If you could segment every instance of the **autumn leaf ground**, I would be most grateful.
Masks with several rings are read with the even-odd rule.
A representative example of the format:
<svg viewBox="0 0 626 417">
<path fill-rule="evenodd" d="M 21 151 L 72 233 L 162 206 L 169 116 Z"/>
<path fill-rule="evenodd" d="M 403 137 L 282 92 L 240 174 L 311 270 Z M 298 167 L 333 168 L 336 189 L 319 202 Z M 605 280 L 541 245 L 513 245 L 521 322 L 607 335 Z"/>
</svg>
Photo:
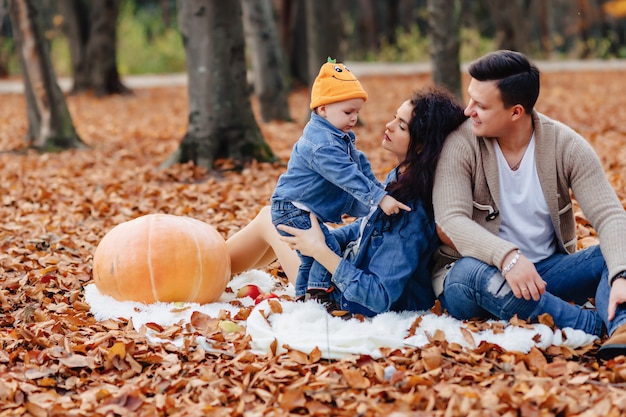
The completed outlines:
<svg viewBox="0 0 626 417">
<path fill-rule="evenodd" d="M 34 416 L 141 415 L 259 415 L 280 416 L 292 414 L 352 416 L 395 415 L 475 416 L 490 415 L 618 416 L 626 412 L 626 358 L 622 358 L 599 364 L 593 355 L 599 342 L 579 350 L 556 348 L 524 354 L 503 351 L 496 346 L 483 345 L 466 352 L 435 334 L 427 348 L 386 351 L 382 360 L 356 356 L 337 361 L 320 360 L 319 352 L 290 352 L 281 356 L 256 357 L 247 350 L 249 341 L 243 332 L 226 334 L 214 325 L 201 330 L 215 345 L 209 352 L 195 343 L 193 333 L 199 330 L 179 325 L 160 329 L 164 344 L 149 344 L 143 330 L 137 331 L 124 319 L 96 323 L 83 296 L 83 286 L 92 282 L 91 259 L 98 242 L 114 225 L 144 214 L 161 212 L 194 217 L 210 223 L 226 238 L 249 222 L 269 198 L 284 164 L 252 164 L 241 173 L 229 172 L 210 173 L 186 164 L 163 170 L 157 167 L 177 146 L 184 133 L 188 114 L 185 87 L 138 89 L 134 95 L 97 99 L 89 95 L 67 97 L 77 131 L 90 148 L 43 155 L 21 149 L 27 124 L 24 98 L 18 94 L 0 95 L 0 416 L 25 414 Z M 625 172 L 626 168 L 626 97 L 623 93 L 623 71 L 545 73 L 538 109 L 580 131 L 595 148 L 622 203 L 626 204 Z M 432 83 L 428 75 L 361 78 L 371 97 L 360 115 L 364 125 L 357 127 L 358 146 L 366 152 L 381 179 L 394 163 L 379 147 L 384 124 L 413 89 Z M 284 162 L 309 115 L 307 89 L 297 89 L 289 96 L 293 121 L 261 124 L 263 135 Z M 595 233 L 579 214 L 578 225 L 580 247 L 595 242 Z M 185 345 L 179 348 L 166 340 L 185 334 Z M 281 277 L 279 265 L 273 264 L 267 270 Z M 248 313 L 243 308 L 237 320 Z"/>
</svg>

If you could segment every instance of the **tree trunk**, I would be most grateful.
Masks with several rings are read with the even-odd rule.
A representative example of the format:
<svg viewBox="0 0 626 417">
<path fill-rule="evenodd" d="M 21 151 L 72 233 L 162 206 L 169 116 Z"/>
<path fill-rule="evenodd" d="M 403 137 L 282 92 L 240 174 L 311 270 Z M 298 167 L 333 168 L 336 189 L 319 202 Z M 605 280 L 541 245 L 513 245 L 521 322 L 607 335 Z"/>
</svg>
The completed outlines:
<svg viewBox="0 0 626 417">
<path fill-rule="evenodd" d="M 404 32 L 409 32 L 417 19 L 418 13 L 416 13 L 416 4 L 415 0 L 400 0 L 398 7 L 399 20 L 399 24 Z"/>
<path fill-rule="evenodd" d="M 63 24 L 62 29 L 67 38 L 70 52 L 71 66 L 73 74 L 73 82 L 72 93 L 76 93 L 91 88 L 90 76 L 86 56 L 86 47 L 89 37 L 89 6 L 85 0 L 57 0 L 57 8 L 63 17 Z"/>
<path fill-rule="evenodd" d="M 121 0 L 92 1 L 91 5 L 90 22 L 91 22 L 89 40 L 87 47 L 87 59 L 91 66 L 91 76 L 92 86 L 97 96 L 101 96 L 109 94 L 118 93 L 124 94 L 129 92 L 130 90 L 122 84 L 117 70 L 116 51 L 116 26 Z"/>
<path fill-rule="evenodd" d="M 169 0 L 159 0 L 159 8 L 161 12 L 161 16 L 165 27 L 170 28 L 171 26 L 171 16 Z"/>
<path fill-rule="evenodd" d="M 460 64 L 460 37 L 459 33 L 460 29 L 460 5 L 458 0 L 428 0 L 428 9 L 430 26 L 431 46 L 431 59 L 433 63 L 433 77 L 435 84 L 445 86 L 448 90 L 454 94 L 463 102 L 461 87 Z"/>
<path fill-rule="evenodd" d="M 310 0 L 292 0 L 295 4 L 292 17 L 292 31 L 289 36 L 293 38 L 289 52 L 289 66 L 292 79 L 298 81 L 303 85 L 309 85 L 314 80 L 310 79 L 308 60 L 309 61 L 307 46 L 308 39 L 305 2 Z"/>
<path fill-rule="evenodd" d="M 397 36 L 396 31 L 400 25 L 399 6 L 399 0 L 386 0 L 385 5 L 386 12 L 385 15 L 385 39 L 387 40 L 388 44 L 393 45 L 397 44 Z"/>
<path fill-rule="evenodd" d="M 5 27 L 5 17 L 8 13 L 6 7 L 2 1 L 0 1 L 0 78 L 6 77 L 9 73 L 8 68 L 8 55 L 2 47 L 2 37 L 7 36 L 8 38 L 8 32 Z"/>
<path fill-rule="evenodd" d="M 496 30 L 496 45 L 497 49 L 504 49 L 513 50 L 524 53 L 528 53 L 528 48 L 529 21 L 519 16 L 528 16 L 528 11 L 531 5 L 530 1 L 522 0 L 486 0 L 492 16 Z"/>
<path fill-rule="evenodd" d="M 292 82 L 308 85 L 308 72 L 306 52 L 306 37 L 304 3 L 305 0 L 273 0 L 278 11 L 279 38 L 282 45 L 286 60 L 289 74 Z"/>
<path fill-rule="evenodd" d="M 275 120 L 291 121 L 288 100 L 289 88 L 283 50 L 280 43 L 272 5 L 270 0 L 242 0 L 245 33 L 247 46 L 250 53 L 254 78 L 254 90 L 259 99 L 261 116 L 264 122 Z"/>
<path fill-rule="evenodd" d="M 19 49 L 27 103 L 28 125 L 26 145 L 44 151 L 53 151 L 72 148 L 85 147 L 76 132 L 62 92 L 57 82 L 50 58 L 46 42 L 41 31 L 38 20 L 38 14 L 33 0 L 9 0 L 9 6 L 13 32 Z"/>
<path fill-rule="evenodd" d="M 539 4 L 539 31 L 541 51 L 545 57 L 550 57 L 552 53 L 552 43 L 550 33 L 551 33 L 550 26 L 550 10 L 548 2 L 541 1 Z"/>
<path fill-rule="evenodd" d="M 374 6 L 371 0 L 356 0 L 357 4 L 355 12 L 354 23 L 355 28 L 354 30 L 355 34 L 352 38 L 352 45 L 351 49 L 352 53 L 357 55 L 361 59 L 365 59 L 369 53 L 376 53 L 380 49 L 379 27 Z"/>
<path fill-rule="evenodd" d="M 293 41 L 293 17 L 295 13 L 296 5 L 296 0 L 274 0 L 278 13 L 278 17 L 279 37 L 283 48 L 288 56 L 291 54 L 287 53 L 291 50 L 291 45 Z"/>
<path fill-rule="evenodd" d="M 116 53 L 116 26 L 121 0 L 101 0 L 97 1 L 79 0 L 58 0 L 57 6 L 64 17 L 63 29 L 69 41 L 73 73 L 74 77 L 73 93 L 89 90 L 93 90 L 97 96 L 101 96 L 113 94 L 126 94 L 132 92 L 121 81 L 117 68 Z"/>
<path fill-rule="evenodd" d="M 214 169 L 216 161 L 221 158 L 230 159 L 239 169 L 249 160 L 274 161 L 274 155 L 262 136 L 253 114 L 247 87 L 241 2 L 237 1 L 203 0 L 178 0 L 179 25 L 183 39 L 187 60 L 189 115 L 187 131 L 179 147 L 161 166 L 166 167 L 175 163 L 192 162 L 198 166 Z"/>
<path fill-rule="evenodd" d="M 310 0 L 305 2 L 306 6 L 307 57 L 308 63 L 309 84 L 311 84 L 319 72 L 320 66 L 326 62 L 329 56 L 335 59 L 339 62 L 343 62 L 345 58 L 342 53 L 342 45 L 344 38 L 341 3 L 334 0 Z"/>
</svg>

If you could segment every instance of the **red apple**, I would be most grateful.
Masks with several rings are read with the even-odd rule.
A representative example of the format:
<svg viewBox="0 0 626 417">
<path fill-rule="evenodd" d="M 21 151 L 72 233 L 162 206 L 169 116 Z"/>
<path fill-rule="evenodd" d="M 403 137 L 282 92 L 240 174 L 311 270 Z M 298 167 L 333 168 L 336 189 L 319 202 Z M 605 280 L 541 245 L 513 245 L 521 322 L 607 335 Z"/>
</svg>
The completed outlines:
<svg viewBox="0 0 626 417">
<path fill-rule="evenodd" d="M 255 299 L 255 305 L 258 304 L 264 300 L 270 299 L 273 298 L 279 298 L 276 294 L 272 293 L 260 293 Z"/>
<path fill-rule="evenodd" d="M 243 286 L 237 291 L 236 296 L 239 298 L 247 297 L 251 297 L 253 300 L 255 299 L 262 293 L 260 289 L 257 285 L 252 284 L 248 284 Z"/>
</svg>

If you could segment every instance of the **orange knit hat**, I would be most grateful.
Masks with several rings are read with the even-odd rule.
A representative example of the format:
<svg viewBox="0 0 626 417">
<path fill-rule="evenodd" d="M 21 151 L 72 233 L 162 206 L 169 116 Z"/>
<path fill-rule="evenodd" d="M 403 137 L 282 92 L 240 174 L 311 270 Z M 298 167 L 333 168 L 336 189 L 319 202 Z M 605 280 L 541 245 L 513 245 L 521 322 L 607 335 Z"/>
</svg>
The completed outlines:
<svg viewBox="0 0 626 417">
<path fill-rule="evenodd" d="M 356 98 L 361 98 L 366 101 L 368 96 L 357 79 L 344 64 L 338 63 L 329 57 L 327 62 L 323 64 L 312 86 L 310 108 L 314 109 L 322 105 L 343 101 Z"/>
</svg>

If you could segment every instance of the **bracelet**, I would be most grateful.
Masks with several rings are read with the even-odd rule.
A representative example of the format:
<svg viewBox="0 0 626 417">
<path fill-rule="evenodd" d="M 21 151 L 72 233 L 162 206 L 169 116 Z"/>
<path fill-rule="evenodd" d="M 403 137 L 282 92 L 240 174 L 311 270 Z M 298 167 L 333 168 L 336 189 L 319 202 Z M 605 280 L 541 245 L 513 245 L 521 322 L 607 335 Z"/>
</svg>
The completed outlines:
<svg viewBox="0 0 626 417">
<path fill-rule="evenodd" d="M 617 279 L 624 278 L 626 279 L 626 271 L 622 271 L 614 276 L 610 279 L 610 286 L 614 285 L 613 284 Z"/>
<path fill-rule="evenodd" d="M 502 271 L 502 275 L 504 278 L 506 274 L 515 266 L 519 259 L 521 252 L 518 248 L 513 258 L 510 262 Z"/>
</svg>

